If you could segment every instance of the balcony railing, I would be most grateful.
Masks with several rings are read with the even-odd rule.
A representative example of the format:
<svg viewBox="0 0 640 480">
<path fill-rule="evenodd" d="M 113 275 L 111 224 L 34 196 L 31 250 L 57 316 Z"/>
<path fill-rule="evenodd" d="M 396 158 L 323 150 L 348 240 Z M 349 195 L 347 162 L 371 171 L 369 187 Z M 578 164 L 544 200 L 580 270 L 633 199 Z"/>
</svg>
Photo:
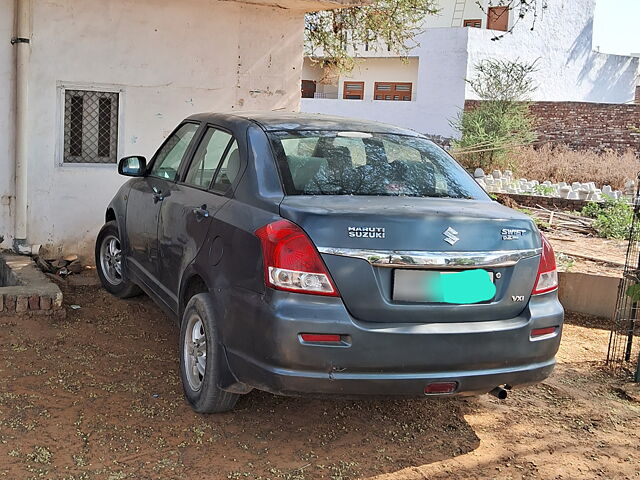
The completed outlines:
<svg viewBox="0 0 640 480">
<path fill-rule="evenodd" d="M 329 93 L 315 92 L 313 98 L 318 99 L 338 99 L 338 94 L 337 92 Z"/>
</svg>

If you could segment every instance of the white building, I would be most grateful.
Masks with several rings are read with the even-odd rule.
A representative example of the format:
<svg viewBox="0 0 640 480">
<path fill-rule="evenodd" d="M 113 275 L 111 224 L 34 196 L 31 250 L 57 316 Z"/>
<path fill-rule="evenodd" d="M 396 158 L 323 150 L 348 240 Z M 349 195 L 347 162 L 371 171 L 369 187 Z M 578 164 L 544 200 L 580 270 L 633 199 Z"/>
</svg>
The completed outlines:
<svg viewBox="0 0 640 480">
<path fill-rule="evenodd" d="M 89 254 L 109 201 L 125 179 L 117 175 L 116 159 L 129 154 L 152 155 L 156 147 L 181 119 L 196 112 L 241 109 L 298 109 L 301 73 L 304 12 L 344 6 L 351 0 L 243 0 L 233 1 L 197 0 L 65 0 L 54 1 L 0 0 L 0 238 L 0 248 L 11 248 L 14 239 L 25 247 L 40 243 L 49 250 Z"/>
<path fill-rule="evenodd" d="M 449 123 L 464 107 L 465 100 L 477 99 L 465 79 L 473 76 L 475 64 L 484 59 L 499 58 L 529 62 L 537 60 L 538 71 L 534 75 L 538 88 L 533 97 L 533 101 L 624 103 L 633 102 L 639 58 L 596 53 L 592 47 L 594 0 L 548 1 L 548 8 L 539 11 L 533 32 L 531 28 L 532 16 L 518 22 L 518 12 L 498 7 L 493 9 L 489 5 L 498 5 L 498 1 L 481 0 L 480 5 L 474 0 L 440 0 L 441 13 L 425 18 L 425 31 L 418 37 L 419 46 L 411 50 L 408 62 L 388 51 L 372 52 L 360 47 L 355 53 L 360 58 L 357 68 L 348 76 L 342 76 L 331 85 L 321 84 L 325 74 L 309 57 L 305 59 L 303 74 L 303 95 L 316 98 L 302 98 L 301 109 L 306 112 L 337 114 L 394 123 L 424 133 L 449 137 L 457 135 Z"/>
</svg>

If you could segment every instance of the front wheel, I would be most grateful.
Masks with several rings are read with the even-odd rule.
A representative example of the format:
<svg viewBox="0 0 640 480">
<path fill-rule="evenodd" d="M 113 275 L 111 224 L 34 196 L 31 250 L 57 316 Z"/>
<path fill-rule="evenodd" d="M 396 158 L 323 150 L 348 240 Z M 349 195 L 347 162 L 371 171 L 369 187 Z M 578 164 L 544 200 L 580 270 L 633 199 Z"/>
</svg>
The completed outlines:
<svg viewBox="0 0 640 480">
<path fill-rule="evenodd" d="M 127 298 L 139 295 L 141 291 L 138 286 L 127 279 L 122 267 L 122 250 L 118 226 L 115 221 L 110 221 L 105 224 L 100 231 L 96 240 L 95 255 L 96 267 L 98 275 L 104 288 L 110 293 L 120 298 Z"/>
<path fill-rule="evenodd" d="M 220 377 L 223 354 L 219 343 L 214 314 L 213 303 L 208 293 L 201 293 L 192 297 L 185 308 L 181 323 L 180 344 L 180 372 L 185 395 L 194 410 L 200 413 L 216 413 L 225 412 L 233 409 L 238 399 L 239 395 L 226 392 L 218 387 Z"/>
</svg>

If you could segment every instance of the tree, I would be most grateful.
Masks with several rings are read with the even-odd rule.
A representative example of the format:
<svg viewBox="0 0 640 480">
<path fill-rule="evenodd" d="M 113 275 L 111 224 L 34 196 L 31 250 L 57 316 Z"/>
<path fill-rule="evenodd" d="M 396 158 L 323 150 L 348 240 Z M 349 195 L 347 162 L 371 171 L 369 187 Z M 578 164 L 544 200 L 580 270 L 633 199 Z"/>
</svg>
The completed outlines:
<svg viewBox="0 0 640 480">
<path fill-rule="evenodd" d="M 489 59 L 479 62 L 475 67 L 476 77 L 466 81 L 482 101 L 475 107 L 461 112 L 450 124 L 461 133 L 460 139 L 453 142 L 453 154 L 468 168 L 484 168 L 508 166 L 509 155 L 518 147 L 532 143 L 536 138 L 534 131 L 534 120 L 529 111 L 528 98 L 535 88 L 531 75 L 536 69 L 536 62 L 526 63 L 515 61 Z"/>
<path fill-rule="evenodd" d="M 341 72 L 351 72 L 355 63 L 349 49 L 366 46 L 372 51 L 377 51 L 383 48 L 406 55 L 410 49 L 416 46 L 415 37 L 422 32 L 422 22 L 425 16 L 438 13 L 437 0 L 375 0 L 371 5 L 335 10 L 312 12 L 305 16 L 305 55 L 319 59 L 323 67 L 331 67 Z"/>
<path fill-rule="evenodd" d="M 426 16 L 438 13 L 439 0 L 373 0 L 367 5 L 348 8 L 308 13 L 305 18 L 305 55 L 316 59 L 324 67 L 329 67 L 339 73 L 349 73 L 355 66 L 355 48 L 366 46 L 369 52 L 389 50 L 406 57 L 411 49 L 417 46 L 417 36 L 424 31 L 423 24 Z M 511 31 L 515 25 L 527 19 L 531 19 L 531 30 L 535 25 L 540 11 L 546 8 L 547 0 L 488 0 L 488 7 L 497 5 L 506 6 L 517 14 L 510 30 L 496 35 L 493 40 L 498 40 Z M 475 1 L 484 9 L 480 0 Z"/>
</svg>

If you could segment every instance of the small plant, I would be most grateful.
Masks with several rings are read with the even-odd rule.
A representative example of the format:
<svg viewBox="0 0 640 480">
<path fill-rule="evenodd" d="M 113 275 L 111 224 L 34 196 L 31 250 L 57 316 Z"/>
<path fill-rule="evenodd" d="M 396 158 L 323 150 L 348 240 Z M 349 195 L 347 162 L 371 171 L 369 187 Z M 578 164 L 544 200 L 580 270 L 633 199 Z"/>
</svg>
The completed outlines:
<svg viewBox="0 0 640 480">
<path fill-rule="evenodd" d="M 599 236 L 604 238 L 627 239 L 629 235 L 633 218 L 633 210 L 631 206 L 622 199 L 616 200 L 610 198 L 601 203 L 597 203 L 591 202 L 584 207 L 581 212 L 583 216 L 595 219 L 593 225 Z"/>
<path fill-rule="evenodd" d="M 559 253 L 556 257 L 557 266 L 559 271 L 569 272 L 574 265 L 576 261 L 572 257 L 563 253 Z"/>
<path fill-rule="evenodd" d="M 555 191 L 555 190 L 552 186 L 540 184 L 539 185 L 535 185 L 533 188 L 533 192 L 537 194 L 538 195 L 544 196 L 548 196 L 552 195 Z"/>
</svg>

